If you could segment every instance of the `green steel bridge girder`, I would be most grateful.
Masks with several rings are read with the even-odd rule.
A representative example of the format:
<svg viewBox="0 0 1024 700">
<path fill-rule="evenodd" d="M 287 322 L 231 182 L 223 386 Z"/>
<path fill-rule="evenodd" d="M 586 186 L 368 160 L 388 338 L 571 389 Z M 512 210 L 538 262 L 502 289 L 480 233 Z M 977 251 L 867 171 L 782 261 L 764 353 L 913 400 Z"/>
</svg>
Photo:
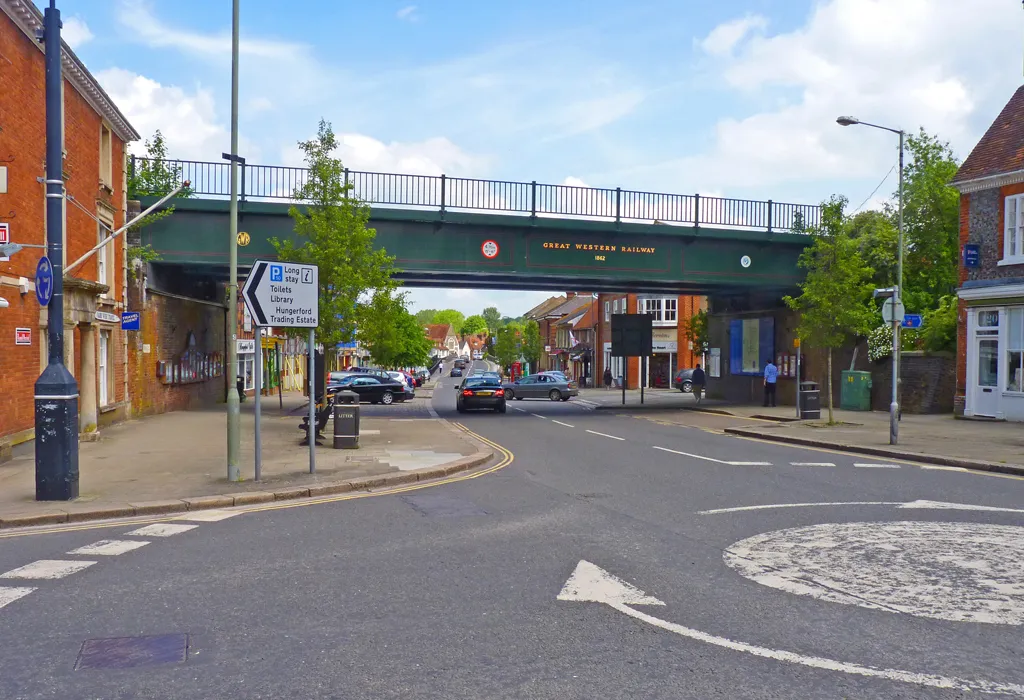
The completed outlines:
<svg viewBox="0 0 1024 700">
<path fill-rule="evenodd" d="M 792 291 L 804 276 L 796 261 L 809 240 L 808 235 L 727 228 L 713 228 L 601 220 L 451 212 L 374 207 L 370 219 L 378 245 L 396 257 L 397 276 L 410 286 L 419 286 L 606 291 L 658 291 L 702 294 Z M 228 201 L 221 199 L 175 199 L 174 214 L 142 229 L 141 240 L 160 254 L 159 264 L 184 268 L 190 274 L 226 277 L 228 261 Z M 237 248 L 241 277 L 254 260 L 276 257 L 269 238 L 294 238 L 293 222 L 284 203 L 245 202 L 240 212 L 239 231 L 247 235 L 248 243 Z M 156 200 L 143 201 L 144 208 Z"/>
</svg>

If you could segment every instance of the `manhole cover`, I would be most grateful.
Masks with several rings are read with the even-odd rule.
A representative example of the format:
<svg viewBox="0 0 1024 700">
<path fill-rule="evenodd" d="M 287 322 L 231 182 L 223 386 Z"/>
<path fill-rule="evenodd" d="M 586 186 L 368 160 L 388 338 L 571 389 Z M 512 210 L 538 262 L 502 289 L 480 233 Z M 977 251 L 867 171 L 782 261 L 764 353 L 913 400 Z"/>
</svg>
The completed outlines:
<svg viewBox="0 0 1024 700">
<path fill-rule="evenodd" d="M 182 663 L 187 659 L 188 634 L 165 634 L 160 635 L 96 639 L 87 640 L 83 644 L 75 666 L 75 670 L 94 669 L 136 668 L 173 663 Z"/>
<path fill-rule="evenodd" d="M 442 517 L 453 517 L 487 515 L 487 513 L 470 501 L 451 496 L 439 494 L 421 494 L 422 495 L 401 496 L 408 504 L 421 513 L 427 516 Z"/>
</svg>

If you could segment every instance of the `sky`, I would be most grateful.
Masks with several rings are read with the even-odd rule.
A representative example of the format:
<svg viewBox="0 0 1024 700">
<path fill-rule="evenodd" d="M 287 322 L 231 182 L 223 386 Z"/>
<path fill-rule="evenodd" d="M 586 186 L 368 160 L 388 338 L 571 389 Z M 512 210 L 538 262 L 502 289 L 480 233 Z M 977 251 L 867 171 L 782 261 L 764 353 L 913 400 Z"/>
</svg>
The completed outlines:
<svg viewBox="0 0 1024 700">
<path fill-rule="evenodd" d="M 853 210 L 877 206 L 895 191 L 896 137 L 883 131 L 834 124 L 840 114 L 907 130 L 925 129 L 948 141 L 962 160 L 1022 80 L 1024 14 L 1019 0 L 737 0 L 715 3 L 698 0 L 491 0 L 305 0 L 300 3 L 241 0 L 240 153 L 251 163 L 302 165 L 296 142 L 313 137 L 320 117 L 329 120 L 340 137 L 342 161 L 352 169 L 545 182 L 810 203 L 843 193 Z M 215 161 L 229 148 L 231 3 L 226 0 L 59 0 L 67 40 L 144 138 L 161 129 L 172 157 Z M 517 316 L 550 295 L 546 293 L 454 290 L 411 290 L 414 308 L 455 308 L 469 315 L 493 304 L 505 315 Z"/>
</svg>

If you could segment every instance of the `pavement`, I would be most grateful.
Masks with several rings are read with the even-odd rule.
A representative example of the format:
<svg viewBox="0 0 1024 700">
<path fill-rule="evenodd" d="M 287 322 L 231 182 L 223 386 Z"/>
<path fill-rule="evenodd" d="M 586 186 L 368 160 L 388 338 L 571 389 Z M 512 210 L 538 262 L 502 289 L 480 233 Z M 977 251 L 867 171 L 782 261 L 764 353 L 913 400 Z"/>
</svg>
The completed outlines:
<svg viewBox="0 0 1024 700">
<path fill-rule="evenodd" d="M 0 530 L 0 698 L 15 700 L 62 698 L 493 698 L 582 699 L 638 697 L 677 700 L 827 698 L 885 699 L 1024 698 L 1020 645 L 1024 608 L 1024 478 L 749 438 L 723 431 L 750 418 L 690 411 L 658 413 L 592 410 L 577 402 L 514 401 L 507 414 L 455 412 L 451 381 L 443 377 L 432 400 L 432 409 L 506 456 L 487 469 L 352 499 L 308 499 L 184 513 L 161 520 L 129 518 L 86 524 Z"/>
<path fill-rule="evenodd" d="M 426 396 L 388 406 L 362 404 L 360 448 L 356 450 L 335 450 L 329 438 L 316 448 L 316 474 L 310 474 L 308 448 L 299 444 L 305 434 L 297 429 L 309 405 L 300 392 L 263 399 L 261 425 L 262 479 L 254 482 L 255 443 L 252 398 L 242 404 L 240 467 L 244 481 L 227 481 L 224 407 L 205 410 L 173 412 L 131 421 L 104 429 L 98 441 L 80 443 L 80 497 L 69 504 L 34 501 L 34 458 L 31 442 L 17 450 L 14 460 L 0 465 L 0 528 L 96 519 L 127 515 L 168 513 L 339 493 L 441 477 L 453 471 L 480 466 L 493 458 L 493 451 L 435 417 Z M 324 434 L 333 435 L 330 422 Z"/>
</svg>

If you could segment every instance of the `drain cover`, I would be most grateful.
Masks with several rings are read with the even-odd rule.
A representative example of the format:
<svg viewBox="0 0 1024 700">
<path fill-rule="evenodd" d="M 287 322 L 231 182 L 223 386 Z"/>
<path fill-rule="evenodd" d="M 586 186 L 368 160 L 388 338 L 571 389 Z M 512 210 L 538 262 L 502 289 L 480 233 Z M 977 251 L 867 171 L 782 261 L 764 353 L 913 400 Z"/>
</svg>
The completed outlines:
<svg viewBox="0 0 1024 700">
<path fill-rule="evenodd" d="M 160 635 L 96 639 L 87 640 L 83 644 L 75 666 L 75 670 L 92 669 L 114 669 L 135 668 L 165 664 L 185 662 L 187 656 L 188 634 L 165 634 Z"/>
<path fill-rule="evenodd" d="M 452 496 L 440 494 L 422 494 L 418 495 L 411 495 L 402 497 L 409 505 L 426 516 L 443 517 L 452 517 L 484 515 L 488 514 L 470 501 Z"/>
</svg>

